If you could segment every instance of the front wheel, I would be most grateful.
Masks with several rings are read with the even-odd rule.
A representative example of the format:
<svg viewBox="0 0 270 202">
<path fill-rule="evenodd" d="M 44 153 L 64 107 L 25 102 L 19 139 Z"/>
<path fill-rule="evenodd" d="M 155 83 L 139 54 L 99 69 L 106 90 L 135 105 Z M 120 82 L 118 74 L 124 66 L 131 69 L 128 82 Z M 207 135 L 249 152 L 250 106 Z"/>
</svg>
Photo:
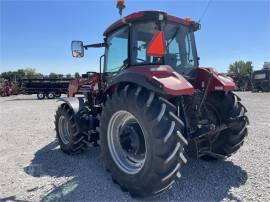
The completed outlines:
<svg viewBox="0 0 270 202">
<path fill-rule="evenodd" d="M 60 98 L 61 97 L 61 93 L 56 93 L 55 96 L 56 98 Z"/>
<path fill-rule="evenodd" d="M 44 99 L 45 98 L 45 94 L 43 92 L 39 92 L 37 95 L 37 98 L 40 99 Z"/>
<path fill-rule="evenodd" d="M 169 102 L 158 96 L 155 93 L 136 85 L 127 84 L 107 99 L 103 107 L 100 119 L 100 130 L 101 148 L 107 169 L 111 171 L 113 180 L 124 190 L 129 191 L 132 196 L 139 197 L 144 197 L 158 194 L 168 190 L 180 175 L 179 171 L 181 166 L 187 161 L 183 155 L 183 147 L 187 142 L 180 132 L 184 126 L 183 123 L 174 113 L 174 108 Z"/>
<path fill-rule="evenodd" d="M 47 95 L 48 99 L 54 99 L 55 97 L 55 93 L 53 92 L 49 92 Z"/>
<path fill-rule="evenodd" d="M 58 141 L 60 145 L 61 150 L 66 153 L 69 154 L 75 154 L 79 153 L 83 151 L 87 148 L 88 137 L 89 136 L 85 133 L 80 132 L 79 127 L 75 119 L 75 117 L 71 108 L 66 103 L 62 103 L 59 107 L 56 112 L 55 119 L 55 128 Z"/>
</svg>

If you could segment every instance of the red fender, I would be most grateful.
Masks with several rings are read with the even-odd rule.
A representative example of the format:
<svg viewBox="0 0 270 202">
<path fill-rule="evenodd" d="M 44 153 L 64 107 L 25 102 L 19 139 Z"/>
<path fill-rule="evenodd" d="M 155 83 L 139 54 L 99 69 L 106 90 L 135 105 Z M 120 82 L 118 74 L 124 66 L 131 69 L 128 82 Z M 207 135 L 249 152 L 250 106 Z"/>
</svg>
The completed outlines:
<svg viewBox="0 0 270 202">
<path fill-rule="evenodd" d="M 209 86 L 209 92 L 214 91 L 230 91 L 235 90 L 236 85 L 235 84 L 232 78 L 218 73 L 212 68 L 198 68 L 197 75 L 197 79 L 194 85 L 196 89 L 203 89 L 206 87 L 210 73 L 214 74 L 213 75 L 211 82 Z"/>
<path fill-rule="evenodd" d="M 174 71 L 170 66 L 166 65 L 161 65 L 159 66 L 153 65 L 149 66 L 136 66 L 128 68 L 122 74 L 126 74 L 130 73 L 136 75 L 142 76 L 151 83 L 154 83 L 160 86 L 164 92 L 164 94 L 173 96 L 184 95 L 190 95 L 194 93 L 194 89 L 192 85 L 181 75 Z"/>
</svg>

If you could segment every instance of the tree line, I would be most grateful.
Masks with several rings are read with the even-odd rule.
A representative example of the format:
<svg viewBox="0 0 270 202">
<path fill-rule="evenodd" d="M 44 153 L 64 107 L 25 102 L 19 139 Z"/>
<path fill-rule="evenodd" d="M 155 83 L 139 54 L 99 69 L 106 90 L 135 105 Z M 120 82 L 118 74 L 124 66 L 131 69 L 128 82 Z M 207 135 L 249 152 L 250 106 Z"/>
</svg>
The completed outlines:
<svg viewBox="0 0 270 202">
<path fill-rule="evenodd" d="M 253 72 L 253 68 L 252 63 L 251 61 L 247 61 L 247 62 L 240 60 L 242 61 L 237 61 L 232 64 L 230 64 L 228 71 L 228 73 L 234 75 L 234 76 L 245 77 L 249 77 L 251 76 Z"/>
<path fill-rule="evenodd" d="M 26 68 L 24 69 L 19 69 L 15 71 L 11 71 L 3 72 L 0 74 L 0 81 L 6 80 L 13 81 L 18 81 L 24 78 L 64 78 L 62 77 L 71 78 L 79 78 L 82 76 L 77 72 L 76 71 L 74 75 L 69 74 L 65 75 L 57 73 L 52 72 L 48 75 L 45 75 L 36 71 L 36 69 L 32 68 Z"/>
<path fill-rule="evenodd" d="M 33 68 L 26 68 L 24 69 L 18 69 L 17 71 L 13 71 L 3 72 L 0 75 L 0 81 L 2 80 L 17 81 L 23 78 L 62 78 L 65 76 L 62 74 L 52 72 L 48 75 L 42 75 L 44 74 L 38 72 Z M 242 78 L 251 78 L 251 76 L 253 72 L 253 68 L 251 60 L 246 62 L 241 60 L 242 61 L 237 61 L 231 64 L 230 64 L 228 69 L 227 74 L 231 75 L 235 78 L 237 79 Z M 64 75 L 66 76 L 64 77 L 70 78 L 74 77 L 76 78 L 80 78 L 80 74 L 76 71 L 73 77 L 71 74 Z"/>
</svg>

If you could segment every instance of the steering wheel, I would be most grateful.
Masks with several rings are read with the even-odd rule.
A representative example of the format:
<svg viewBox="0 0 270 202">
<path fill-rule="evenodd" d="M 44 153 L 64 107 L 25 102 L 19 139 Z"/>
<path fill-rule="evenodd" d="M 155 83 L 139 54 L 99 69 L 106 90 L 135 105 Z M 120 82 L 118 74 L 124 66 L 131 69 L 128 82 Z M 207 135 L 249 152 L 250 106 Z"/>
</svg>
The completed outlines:
<svg viewBox="0 0 270 202">
<path fill-rule="evenodd" d="M 146 62 L 147 61 L 140 58 L 136 58 L 136 60 L 138 60 L 142 62 Z"/>
</svg>

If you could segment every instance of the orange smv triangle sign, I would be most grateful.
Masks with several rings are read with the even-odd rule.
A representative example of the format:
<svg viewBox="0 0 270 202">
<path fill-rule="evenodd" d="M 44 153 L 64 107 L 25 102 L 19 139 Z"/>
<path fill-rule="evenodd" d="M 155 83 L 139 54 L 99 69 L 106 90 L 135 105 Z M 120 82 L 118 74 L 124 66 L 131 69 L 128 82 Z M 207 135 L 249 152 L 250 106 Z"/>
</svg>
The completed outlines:
<svg viewBox="0 0 270 202">
<path fill-rule="evenodd" d="M 163 57 L 165 53 L 165 47 L 164 32 L 160 31 L 156 33 L 150 42 L 147 48 L 147 53 L 149 56 L 158 57 Z"/>
</svg>

